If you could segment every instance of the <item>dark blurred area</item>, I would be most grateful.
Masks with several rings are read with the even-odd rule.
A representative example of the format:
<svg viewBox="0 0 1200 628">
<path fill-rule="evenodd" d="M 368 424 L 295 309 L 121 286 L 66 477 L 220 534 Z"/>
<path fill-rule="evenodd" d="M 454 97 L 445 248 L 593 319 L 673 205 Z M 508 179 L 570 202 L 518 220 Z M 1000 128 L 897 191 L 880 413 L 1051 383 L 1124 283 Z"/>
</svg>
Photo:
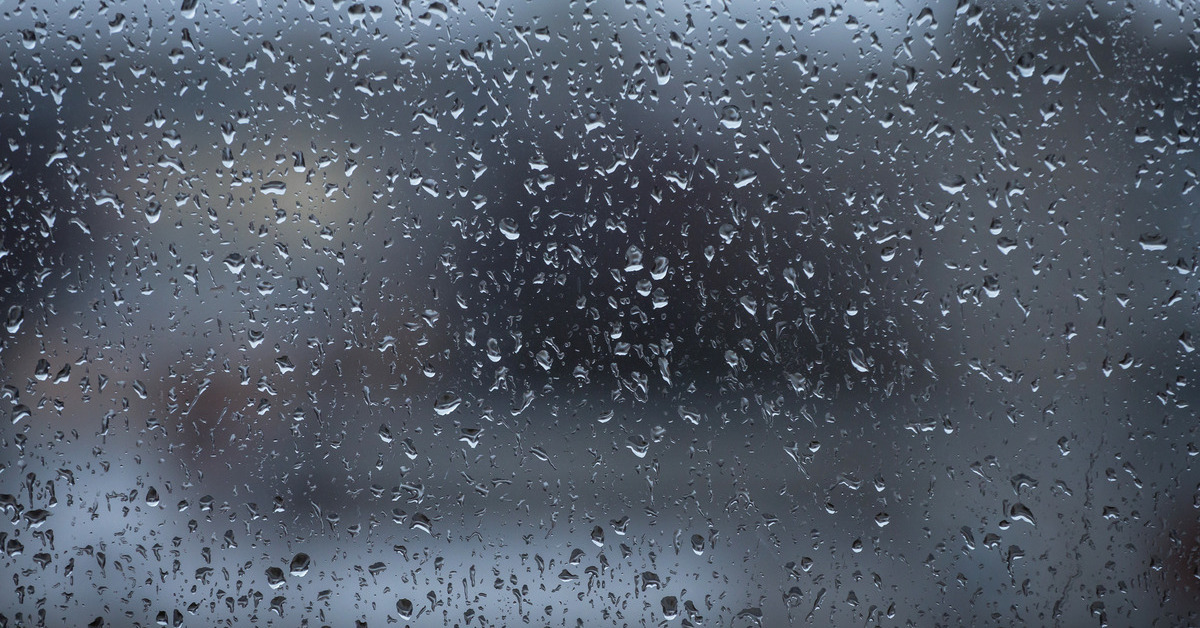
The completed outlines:
<svg viewBox="0 0 1200 628">
<path fill-rule="evenodd" d="M 1200 120 L 1198 7 L 1184 3 L 1034 2 L 890 4 L 568 2 L 226 3 L 185 0 L 179 5 L 2 3 L 7 64 L 0 68 L 0 201 L 2 205 L 0 387 L 11 419 L 0 423 L 0 570 L 14 589 L 0 596 L 0 626 L 518 625 L 1193 625 L 1200 621 L 1200 484 L 1191 384 L 1196 377 L 1195 137 Z"/>
</svg>

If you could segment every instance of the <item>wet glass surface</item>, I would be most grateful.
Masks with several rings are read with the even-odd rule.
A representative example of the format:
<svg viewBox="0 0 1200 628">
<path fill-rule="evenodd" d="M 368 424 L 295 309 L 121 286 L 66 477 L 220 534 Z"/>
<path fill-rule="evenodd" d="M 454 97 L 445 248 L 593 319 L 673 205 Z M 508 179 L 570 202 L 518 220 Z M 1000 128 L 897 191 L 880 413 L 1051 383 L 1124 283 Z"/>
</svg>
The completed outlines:
<svg viewBox="0 0 1200 628">
<path fill-rule="evenodd" d="M 54 3 L 0 2 L 5 63 L 0 64 L 0 316 L 0 407 L 0 626 L 374 626 L 1193 625 L 1200 621 L 1200 482 L 1196 412 L 1197 238 L 1200 10 L 1189 2 L 771 2 L 517 1 Z"/>
</svg>

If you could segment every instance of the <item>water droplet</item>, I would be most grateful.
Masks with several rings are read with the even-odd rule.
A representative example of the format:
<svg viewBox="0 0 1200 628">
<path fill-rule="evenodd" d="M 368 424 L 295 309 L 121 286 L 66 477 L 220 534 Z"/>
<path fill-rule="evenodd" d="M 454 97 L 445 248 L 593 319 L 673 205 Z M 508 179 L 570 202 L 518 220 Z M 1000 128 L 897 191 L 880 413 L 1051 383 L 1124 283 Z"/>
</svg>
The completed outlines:
<svg viewBox="0 0 1200 628">
<path fill-rule="evenodd" d="M 737 129 L 741 127 L 742 123 L 742 116 L 738 107 L 733 105 L 726 105 L 721 112 L 720 121 L 723 126 L 728 129 Z"/>
<path fill-rule="evenodd" d="M 674 596 L 664 596 L 661 600 L 661 606 L 664 619 L 671 620 L 677 617 L 678 613 L 678 599 Z"/>
<path fill-rule="evenodd" d="M 505 238 L 509 240 L 516 240 L 520 238 L 519 228 L 515 220 L 508 218 L 502 218 L 499 222 L 499 229 Z"/>
<path fill-rule="evenodd" d="M 667 61 L 660 59 L 655 62 L 654 66 L 655 74 L 658 85 L 665 85 L 670 81 L 671 75 L 671 71 L 670 66 Z"/>
<path fill-rule="evenodd" d="M 699 425 L 701 421 L 702 417 L 701 413 L 694 409 L 682 405 L 677 408 L 678 416 L 685 421 L 693 425 Z"/>
<path fill-rule="evenodd" d="M 290 562 L 289 567 L 289 574 L 296 577 L 303 577 L 308 573 L 311 561 L 310 557 L 305 553 L 297 553 Z"/>
<path fill-rule="evenodd" d="M 1167 248 L 1168 238 L 1164 235 L 1156 232 L 1154 233 L 1146 233 L 1140 236 L 1138 242 L 1142 249 L 1146 251 L 1161 251 Z"/>
<path fill-rule="evenodd" d="M 285 193 L 287 188 L 286 182 L 280 181 L 269 181 L 261 185 L 260 190 L 263 194 L 270 195 L 281 195 Z"/>
<path fill-rule="evenodd" d="M 266 572 L 267 583 L 270 588 L 274 590 L 281 588 L 285 583 L 285 576 L 283 570 L 277 566 L 267 567 Z"/>
<path fill-rule="evenodd" d="M 453 413 L 459 406 L 463 402 L 460 396 L 450 392 L 445 392 L 439 396 L 435 404 L 434 409 L 437 414 L 443 416 Z"/>
<path fill-rule="evenodd" d="M 7 309 L 6 321 L 5 325 L 8 332 L 14 334 L 19 330 L 24 320 L 24 311 L 22 306 L 18 305 L 12 305 Z"/>
</svg>

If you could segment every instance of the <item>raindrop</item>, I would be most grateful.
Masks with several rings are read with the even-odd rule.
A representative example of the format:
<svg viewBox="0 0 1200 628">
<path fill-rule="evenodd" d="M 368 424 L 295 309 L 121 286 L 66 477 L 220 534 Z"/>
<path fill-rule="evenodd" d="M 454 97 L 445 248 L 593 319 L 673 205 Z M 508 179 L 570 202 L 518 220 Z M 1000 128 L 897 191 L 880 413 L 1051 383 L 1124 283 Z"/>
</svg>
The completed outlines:
<svg viewBox="0 0 1200 628">
<path fill-rule="evenodd" d="M 732 129 L 737 129 L 741 127 L 742 123 L 742 116 L 739 108 L 733 105 L 727 105 L 721 110 L 720 121 L 725 128 Z"/>
<path fill-rule="evenodd" d="M 7 311 L 5 327 L 10 334 L 14 334 L 18 332 L 24 320 L 24 310 L 22 306 L 18 305 L 11 305 Z"/>
<path fill-rule="evenodd" d="M 444 392 L 438 398 L 435 404 L 434 409 L 438 415 L 443 416 L 451 414 L 461 405 L 462 401 L 461 397 L 451 392 Z"/>
<path fill-rule="evenodd" d="M 1138 242 L 1142 249 L 1146 251 L 1161 251 L 1167 249 L 1167 237 L 1159 233 L 1145 233 L 1140 236 Z"/>
<path fill-rule="evenodd" d="M 302 577 L 307 574 L 310 567 L 310 557 L 304 553 L 297 553 L 291 560 L 289 566 L 289 574 L 296 577 Z"/>
</svg>

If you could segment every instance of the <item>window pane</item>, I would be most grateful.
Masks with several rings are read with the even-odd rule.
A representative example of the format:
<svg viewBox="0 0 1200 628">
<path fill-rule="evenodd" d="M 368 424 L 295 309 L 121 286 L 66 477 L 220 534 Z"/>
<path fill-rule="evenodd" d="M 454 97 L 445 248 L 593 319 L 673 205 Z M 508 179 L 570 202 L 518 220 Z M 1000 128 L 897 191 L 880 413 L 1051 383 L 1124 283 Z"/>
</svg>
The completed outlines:
<svg viewBox="0 0 1200 628">
<path fill-rule="evenodd" d="M 1200 114 L 1197 6 L 1179 2 L 725 2 L 568 1 L 230 2 L 183 0 L 167 4 L 5 2 L 1 91 L 0 391 L 10 420 L 0 422 L 0 569 L 13 588 L 0 594 L 0 626 L 303 625 L 615 626 L 650 625 L 1194 625 L 1200 618 L 1195 399 L 1197 131 Z"/>
</svg>

